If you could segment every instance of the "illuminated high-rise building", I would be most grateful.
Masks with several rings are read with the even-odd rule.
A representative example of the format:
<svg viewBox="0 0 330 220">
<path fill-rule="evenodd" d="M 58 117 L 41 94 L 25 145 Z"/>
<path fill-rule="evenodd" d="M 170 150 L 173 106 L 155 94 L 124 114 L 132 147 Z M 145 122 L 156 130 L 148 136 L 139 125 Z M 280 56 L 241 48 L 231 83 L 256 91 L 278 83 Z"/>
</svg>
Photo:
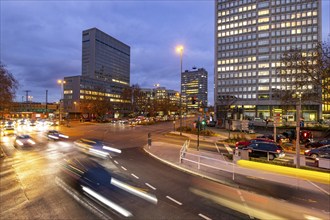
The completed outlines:
<svg viewBox="0 0 330 220">
<path fill-rule="evenodd" d="M 82 74 L 77 76 L 68 76 L 64 78 L 65 83 L 64 86 L 64 111 L 69 115 L 74 113 L 74 115 L 80 114 L 85 112 L 89 116 L 95 114 L 88 106 L 88 103 L 97 100 L 105 103 L 109 102 L 109 112 L 113 113 L 124 114 L 128 112 L 129 99 L 125 98 L 123 94 L 126 88 L 130 87 L 130 47 L 118 40 L 96 28 L 91 28 L 82 32 Z"/>
<path fill-rule="evenodd" d="M 284 109 L 281 102 L 275 92 L 284 88 L 281 77 L 276 69 L 280 64 L 281 56 L 287 51 L 291 49 L 298 48 L 307 53 L 313 49 L 316 43 L 321 41 L 321 0 L 243 0 L 239 1 L 225 0 L 216 0 L 215 7 L 215 76 L 215 103 L 216 113 L 218 118 L 223 118 L 227 111 L 220 112 L 224 109 L 242 109 L 245 116 L 265 118 L 272 117 L 274 109 Z M 308 105 L 303 103 L 302 112 L 306 121 L 318 119 L 321 109 L 320 104 L 312 104 Z M 295 114 L 295 107 L 294 105 L 286 107 L 288 114 Z"/>
<path fill-rule="evenodd" d="M 201 107 L 207 107 L 208 101 L 208 72 L 203 68 L 195 68 L 195 67 L 191 70 L 185 70 L 185 71 L 181 73 L 181 84 L 182 98 L 184 105 L 187 109 L 188 111 L 191 110 L 195 109 L 195 110 Z"/>
</svg>

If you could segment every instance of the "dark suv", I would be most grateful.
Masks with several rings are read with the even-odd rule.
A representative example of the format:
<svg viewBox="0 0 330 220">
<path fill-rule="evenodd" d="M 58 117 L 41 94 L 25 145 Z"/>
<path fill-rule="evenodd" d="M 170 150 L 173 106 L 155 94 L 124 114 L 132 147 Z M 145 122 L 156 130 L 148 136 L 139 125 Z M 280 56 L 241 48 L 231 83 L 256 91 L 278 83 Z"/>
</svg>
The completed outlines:
<svg viewBox="0 0 330 220">
<path fill-rule="evenodd" d="M 260 142 L 258 143 L 254 143 L 249 145 L 245 148 L 243 149 L 247 149 L 249 152 L 249 156 L 252 157 L 265 157 L 269 159 L 269 160 L 273 160 L 276 158 L 282 158 L 286 155 L 285 154 L 282 147 L 279 145 L 275 143 L 265 142 Z"/>
</svg>

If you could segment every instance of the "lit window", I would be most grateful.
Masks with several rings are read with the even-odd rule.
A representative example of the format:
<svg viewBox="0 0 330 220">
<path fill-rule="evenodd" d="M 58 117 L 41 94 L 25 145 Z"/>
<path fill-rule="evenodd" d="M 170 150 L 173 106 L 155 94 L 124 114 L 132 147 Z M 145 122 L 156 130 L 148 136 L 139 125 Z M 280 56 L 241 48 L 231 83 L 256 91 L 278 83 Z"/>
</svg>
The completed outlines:
<svg viewBox="0 0 330 220">
<path fill-rule="evenodd" d="M 269 14 L 269 10 L 268 9 L 266 10 L 260 10 L 258 13 L 259 17 L 261 15 L 265 15 Z"/>
<path fill-rule="evenodd" d="M 269 29 L 269 25 L 261 25 L 263 26 L 259 26 L 258 29 L 259 31 L 264 30 L 268 30 Z"/>
<path fill-rule="evenodd" d="M 269 90 L 269 86 L 259 86 L 258 89 L 258 91 L 265 91 Z"/>
</svg>

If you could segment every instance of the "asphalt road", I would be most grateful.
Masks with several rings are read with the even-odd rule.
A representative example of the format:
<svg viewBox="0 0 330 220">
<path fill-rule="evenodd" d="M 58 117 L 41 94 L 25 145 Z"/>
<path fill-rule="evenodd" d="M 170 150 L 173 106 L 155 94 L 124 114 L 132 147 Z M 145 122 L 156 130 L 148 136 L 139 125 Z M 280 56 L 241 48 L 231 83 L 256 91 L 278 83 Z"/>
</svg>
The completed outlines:
<svg viewBox="0 0 330 220">
<path fill-rule="evenodd" d="M 110 159 L 104 160 L 93 158 L 111 172 L 117 178 L 139 189 L 157 196 L 158 204 L 152 204 L 138 197 L 119 191 L 112 191 L 114 198 L 117 203 L 131 212 L 134 219 L 247 219 L 254 218 L 245 211 L 241 211 L 248 208 L 244 200 L 248 199 L 253 200 L 267 201 L 278 206 L 274 201 L 270 202 L 271 198 L 279 199 L 283 204 L 288 203 L 303 207 L 304 211 L 310 209 L 329 214 L 329 195 L 303 191 L 298 188 L 292 188 L 266 180 L 255 179 L 245 176 L 236 176 L 232 187 L 225 186 L 205 179 L 182 172 L 161 163 L 145 154 L 141 149 L 147 142 L 148 133 L 151 133 L 152 139 L 156 141 L 166 141 L 170 143 L 182 144 L 186 138 L 163 136 L 174 127 L 171 122 L 148 126 L 140 126 L 132 127 L 116 124 L 94 124 L 88 123 L 76 124 L 71 127 L 62 127 L 58 128 L 64 133 L 70 135 L 70 140 L 56 142 L 47 140 L 42 131 L 34 131 L 30 132 L 38 144 L 31 149 L 17 149 L 12 146 L 13 137 L 9 138 L 2 143 L 7 157 L 0 161 L 1 170 L 0 175 L 0 219 L 16 219 L 20 218 L 33 219 L 37 218 L 42 219 L 118 219 L 123 217 L 116 212 L 101 205 L 72 189 L 64 180 L 59 171 L 59 166 L 62 160 L 83 155 L 72 146 L 72 141 L 82 137 L 100 139 L 112 146 L 123 150 L 121 154 L 113 154 Z M 270 217 L 268 213 L 283 214 L 280 209 L 272 210 L 271 203 L 259 207 L 264 214 L 259 217 Z M 201 142 L 202 147 L 213 149 L 212 144 Z M 231 182 L 231 175 L 223 173 L 223 178 Z M 225 152 L 225 148 L 220 148 L 221 152 Z M 286 216 L 291 216 L 288 212 Z"/>
</svg>

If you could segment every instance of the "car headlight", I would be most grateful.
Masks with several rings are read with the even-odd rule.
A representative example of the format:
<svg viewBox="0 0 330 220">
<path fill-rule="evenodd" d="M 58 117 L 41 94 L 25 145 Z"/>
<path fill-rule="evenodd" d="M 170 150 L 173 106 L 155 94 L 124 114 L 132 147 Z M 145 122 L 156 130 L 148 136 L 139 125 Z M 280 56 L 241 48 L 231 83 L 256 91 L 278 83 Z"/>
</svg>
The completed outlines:
<svg viewBox="0 0 330 220">
<path fill-rule="evenodd" d="M 306 153 L 310 152 L 310 150 L 305 150 L 305 154 Z"/>
</svg>

